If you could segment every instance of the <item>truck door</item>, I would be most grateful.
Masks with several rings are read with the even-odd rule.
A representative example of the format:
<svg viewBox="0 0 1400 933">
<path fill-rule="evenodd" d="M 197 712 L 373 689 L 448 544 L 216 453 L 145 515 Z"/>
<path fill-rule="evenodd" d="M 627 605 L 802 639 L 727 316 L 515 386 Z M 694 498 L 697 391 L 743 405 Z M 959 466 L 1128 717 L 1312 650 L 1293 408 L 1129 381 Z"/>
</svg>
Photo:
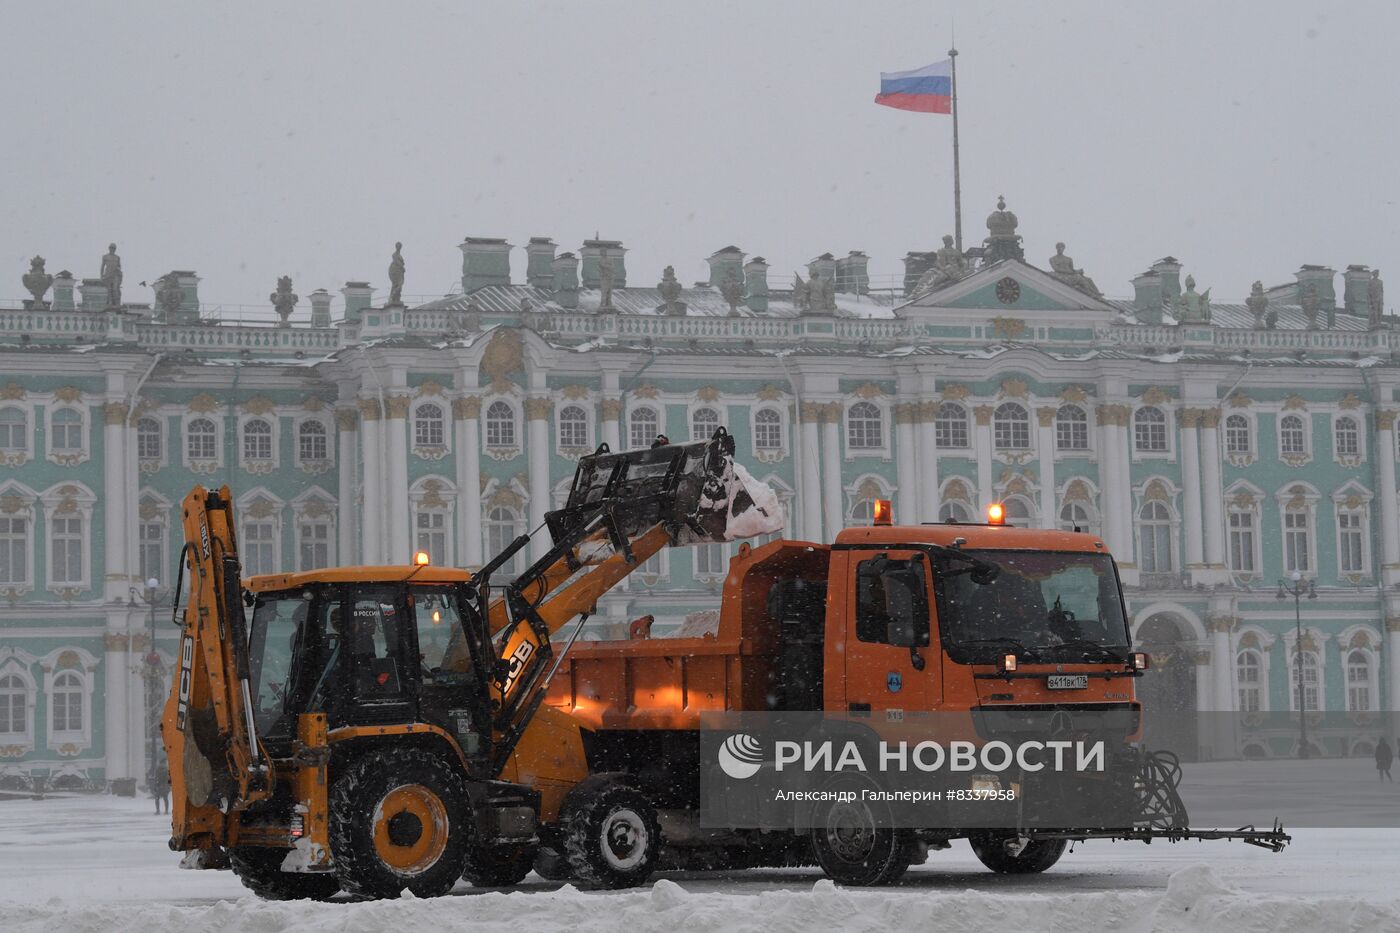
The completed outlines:
<svg viewBox="0 0 1400 933">
<path fill-rule="evenodd" d="M 930 648 L 929 567 L 923 553 L 890 549 L 853 552 L 850 556 L 846 591 L 845 664 L 846 708 L 851 711 L 916 711 L 929 709 L 928 680 L 937 667 Z"/>
</svg>

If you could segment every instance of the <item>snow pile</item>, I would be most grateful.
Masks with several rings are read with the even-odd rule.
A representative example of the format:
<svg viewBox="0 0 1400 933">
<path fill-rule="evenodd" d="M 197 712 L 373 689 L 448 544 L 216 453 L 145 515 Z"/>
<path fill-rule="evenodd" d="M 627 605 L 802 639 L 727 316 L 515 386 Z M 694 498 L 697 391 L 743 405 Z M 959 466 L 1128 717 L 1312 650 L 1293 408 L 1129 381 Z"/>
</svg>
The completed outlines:
<svg viewBox="0 0 1400 933">
<path fill-rule="evenodd" d="M 732 494 L 726 522 L 725 539 L 732 540 L 774 533 L 783 528 L 783 515 L 776 491 L 769 485 L 756 479 L 740 462 L 732 461 L 734 477 L 747 499 L 736 490 Z"/>
</svg>

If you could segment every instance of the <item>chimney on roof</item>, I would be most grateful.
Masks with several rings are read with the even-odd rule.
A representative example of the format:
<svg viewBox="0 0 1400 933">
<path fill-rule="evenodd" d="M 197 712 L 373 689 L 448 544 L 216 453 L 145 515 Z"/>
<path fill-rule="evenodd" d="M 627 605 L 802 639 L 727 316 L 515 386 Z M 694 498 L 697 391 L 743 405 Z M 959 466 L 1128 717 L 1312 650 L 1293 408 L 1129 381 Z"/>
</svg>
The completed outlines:
<svg viewBox="0 0 1400 933">
<path fill-rule="evenodd" d="M 904 258 L 905 271 L 903 285 L 904 295 L 909 296 L 913 294 L 918 282 L 926 271 L 932 267 L 936 254 L 932 251 L 925 252 L 909 251 Z"/>
<path fill-rule="evenodd" d="M 1168 256 L 1158 260 L 1151 265 L 1150 269 L 1157 274 L 1160 280 L 1160 299 L 1159 304 L 1171 306 L 1182 293 L 1180 274 L 1182 267 L 1182 263 L 1174 257 Z"/>
<path fill-rule="evenodd" d="M 708 284 L 714 288 L 719 288 L 725 281 L 731 272 L 738 281 L 744 282 L 744 261 L 745 253 L 736 246 L 730 245 L 716 251 L 706 261 L 709 267 L 709 275 Z"/>
<path fill-rule="evenodd" d="M 743 280 L 745 284 L 745 304 L 756 313 L 765 313 L 768 309 L 769 286 L 768 281 L 768 265 L 763 257 L 756 256 L 743 265 Z"/>
<path fill-rule="evenodd" d="M 578 274 L 578 258 L 571 252 L 565 252 L 554 258 L 551 263 L 552 275 L 551 287 L 553 300 L 562 307 L 572 309 L 577 308 L 579 283 Z"/>
<path fill-rule="evenodd" d="M 836 274 L 835 291 L 851 294 L 869 294 L 868 257 L 861 251 L 851 250 L 847 257 L 836 260 Z"/>
<path fill-rule="evenodd" d="M 1154 264 L 1153 268 L 1138 275 L 1131 281 L 1135 290 L 1134 313 L 1138 320 L 1144 323 L 1161 324 L 1163 317 L 1163 280 L 1156 268 L 1158 264 Z"/>
<path fill-rule="evenodd" d="M 509 254 L 512 247 L 504 238 L 468 237 L 459 246 L 463 254 L 462 281 L 463 292 L 468 294 L 480 288 L 491 285 L 510 285 L 510 267 Z"/>
<path fill-rule="evenodd" d="M 818 277 L 831 281 L 835 281 L 836 271 L 836 261 L 832 253 L 825 253 L 810 261 L 807 265 L 810 279 Z"/>
<path fill-rule="evenodd" d="M 620 241 L 613 240 L 591 239 L 584 242 L 580 252 L 582 264 L 582 284 L 584 288 L 596 289 L 600 287 L 599 268 L 604 252 L 611 264 L 613 276 L 613 288 L 622 288 L 626 286 L 625 260 L 626 249 Z"/>
<path fill-rule="evenodd" d="M 1348 265 L 1344 273 L 1344 308 L 1347 314 L 1366 318 L 1369 313 L 1369 285 L 1371 278 L 1369 268 L 1363 264 Z"/>
<path fill-rule="evenodd" d="M 345 316 L 347 320 L 356 319 L 360 316 L 361 312 L 371 307 L 373 289 L 368 282 L 358 281 L 347 281 L 344 287 L 340 290 L 345 302 Z"/>
<path fill-rule="evenodd" d="M 81 298 L 80 305 L 81 310 L 88 311 L 103 311 L 107 305 L 108 292 L 106 286 L 100 278 L 84 278 L 79 288 Z"/>
<path fill-rule="evenodd" d="M 52 306 L 53 310 L 74 310 L 75 306 L 74 297 L 74 286 L 75 280 L 71 272 L 67 270 L 62 270 L 56 275 L 52 284 L 54 294 Z"/>
<path fill-rule="evenodd" d="M 1303 295 L 1310 286 L 1318 301 L 1318 310 L 1325 314 L 1335 311 L 1336 299 L 1334 280 L 1335 270 L 1326 266 L 1304 264 L 1295 275 L 1298 289 L 1298 303 L 1303 305 Z"/>
<path fill-rule="evenodd" d="M 326 328 L 331 326 L 331 308 L 332 297 L 328 291 L 322 288 L 316 290 L 309 295 L 312 310 L 311 315 L 311 327 Z"/>
<path fill-rule="evenodd" d="M 553 264 L 557 245 L 548 237 L 531 237 L 526 247 L 527 261 L 526 278 L 529 285 L 541 289 L 548 290 L 552 288 L 554 279 Z"/>
</svg>

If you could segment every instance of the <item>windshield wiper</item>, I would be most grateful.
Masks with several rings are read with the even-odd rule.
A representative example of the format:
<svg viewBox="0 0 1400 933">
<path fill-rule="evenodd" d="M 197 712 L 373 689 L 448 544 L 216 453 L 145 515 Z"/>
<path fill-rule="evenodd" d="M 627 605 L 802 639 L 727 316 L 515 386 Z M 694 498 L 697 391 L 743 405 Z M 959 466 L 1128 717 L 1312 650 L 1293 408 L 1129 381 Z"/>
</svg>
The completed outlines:
<svg viewBox="0 0 1400 933">
<path fill-rule="evenodd" d="M 1056 645 L 1038 645 L 1032 650 L 1041 651 L 1046 651 L 1064 649 L 1081 649 L 1081 651 L 1095 651 L 1102 659 L 1115 661 L 1123 660 L 1116 651 L 1090 639 L 1084 638 L 1073 638 Z"/>
<path fill-rule="evenodd" d="M 1002 644 L 1012 647 L 1019 657 L 1029 658 L 1035 654 L 1036 648 L 1028 648 L 1017 639 L 1005 636 L 997 636 L 973 639 L 958 639 L 956 644 L 961 647 L 986 644 Z"/>
</svg>

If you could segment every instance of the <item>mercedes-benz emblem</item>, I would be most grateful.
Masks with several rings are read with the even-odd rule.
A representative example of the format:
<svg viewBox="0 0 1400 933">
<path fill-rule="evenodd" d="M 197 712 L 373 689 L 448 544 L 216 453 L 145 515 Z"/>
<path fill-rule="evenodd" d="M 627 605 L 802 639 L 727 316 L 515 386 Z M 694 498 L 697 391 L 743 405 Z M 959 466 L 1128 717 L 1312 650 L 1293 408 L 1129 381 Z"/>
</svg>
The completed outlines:
<svg viewBox="0 0 1400 933">
<path fill-rule="evenodd" d="M 1063 710 L 1053 712 L 1049 722 L 1049 734 L 1053 737 L 1068 735 L 1073 730 L 1073 720 L 1071 714 Z"/>
</svg>

